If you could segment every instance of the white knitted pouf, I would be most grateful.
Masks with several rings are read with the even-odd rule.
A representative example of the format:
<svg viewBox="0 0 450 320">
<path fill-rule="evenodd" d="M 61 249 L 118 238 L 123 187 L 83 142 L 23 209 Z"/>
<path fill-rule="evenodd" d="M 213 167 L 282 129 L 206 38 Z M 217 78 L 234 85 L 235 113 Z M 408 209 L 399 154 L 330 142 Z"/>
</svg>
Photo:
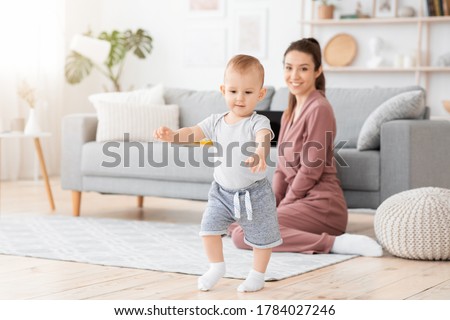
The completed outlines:
<svg viewBox="0 0 450 320">
<path fill-rule="evenodd" d="M 392 196 L 385 200 L 378 208 L 375 215 L 374 225 L 375 233 L 380 244 L 392 254 L 404 258 L 426 260 L 448 260 L 450 257 L 450 190 L 446 189 L 429 187 L 405 191 Z"/>
</svg>

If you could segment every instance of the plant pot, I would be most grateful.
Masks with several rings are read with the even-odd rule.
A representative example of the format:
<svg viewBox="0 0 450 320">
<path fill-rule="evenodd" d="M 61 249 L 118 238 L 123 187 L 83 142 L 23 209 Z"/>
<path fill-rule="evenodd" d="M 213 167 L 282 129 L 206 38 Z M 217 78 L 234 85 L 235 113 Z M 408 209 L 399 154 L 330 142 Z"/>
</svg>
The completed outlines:
<svg viewBox="0 0 450 320">
<path fill-rule="evenodd" d="M 334 13 L 334 9 L 335 9 L 334 5 L 320 5 L 318 8 L 318 18 L 321 19 L 333 19 Z"/>
</svg>

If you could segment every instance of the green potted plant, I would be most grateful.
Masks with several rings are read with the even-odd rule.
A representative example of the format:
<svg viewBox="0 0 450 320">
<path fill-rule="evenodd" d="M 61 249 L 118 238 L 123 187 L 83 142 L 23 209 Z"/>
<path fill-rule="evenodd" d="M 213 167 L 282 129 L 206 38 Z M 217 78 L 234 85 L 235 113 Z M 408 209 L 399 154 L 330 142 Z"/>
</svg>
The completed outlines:
<svg viewBox="0 0 450 320">
<path fill-rule="evenodd" d="M 123 32 L 115 30 L 109 33 L 103 32 L 99 35 L 97 39 L 103 40 L 109 43 L 109 52 L 106 58 L 100 62 L 93 59 L 82 53 L 75 48 L 72 49 L 66 58 L 65 71 L 65 77 L 68 83 L 73 84 L 79 83 L 91 73 L 92 69 L 96 69 L 111 81 L 113 86 L 113 91 L 121 91 L 120 78 L 123 70 L 124 64 L 127 54 L 131 51 L 134 55 L 140 59 L 144 59 L 149 56 L 153 48 L 153 39 L 146 30 L 139 29 L 134 32 L 130 29 Z M 90 32 L 85 36 L 92 37 Z"/>
</svg>

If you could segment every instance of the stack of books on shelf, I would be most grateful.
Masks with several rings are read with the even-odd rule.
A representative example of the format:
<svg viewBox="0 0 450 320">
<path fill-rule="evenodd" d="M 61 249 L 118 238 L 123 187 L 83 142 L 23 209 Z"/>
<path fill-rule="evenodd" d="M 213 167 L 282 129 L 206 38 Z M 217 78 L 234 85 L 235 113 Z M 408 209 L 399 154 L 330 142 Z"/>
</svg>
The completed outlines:
<svg viewBox="0 0 450 320">
<path fill-rule="evenodd" d="M 425 0 L 426 2 L 425 12 L 427 16 L 450 16 L 450 0 Z"/>
</svg>

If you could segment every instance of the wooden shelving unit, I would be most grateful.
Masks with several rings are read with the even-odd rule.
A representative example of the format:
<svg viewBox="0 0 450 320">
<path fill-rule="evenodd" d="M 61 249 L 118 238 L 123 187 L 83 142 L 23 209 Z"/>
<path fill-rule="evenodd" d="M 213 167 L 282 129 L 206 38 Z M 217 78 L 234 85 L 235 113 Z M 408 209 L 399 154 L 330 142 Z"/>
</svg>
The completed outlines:
<svg viewBox="0 0 450 320">
<path fill-rule="evenodd" d="M 301 21 L 300 24 L 313 25 L 344 25 L 377 24 L 397 24 L 418 23 L 420 22 L 425 23 L 429 23 L 450 22 L 450 16 L 438 16 L 434 17 L 419 17 L 397 18 L 371 18 L 349 19 L 343 19 L 339 20 L 335 19 L 329 20 L 311 20 Z"/>
<path fill-rule="evenodd" d="M 424 76 L 424 87 L 428 90 L 429 84 L 429 79 L 428 74 L 433 73 L 450 72 L 450 67 L 439 67 L 430 65 L 430 51 L 429 47 L 430 31 L 430 24 L 441 23 L 450 23 L 450 16 L 424 16 L 424 7 L 425 1 L 418 2 L 418 16 L 414 17 L 382 18 L 373 18 L 320 20 L 315 18 L 316 9 L 315 2 L 311 1 L 311 11 L 309 19 L 305 19 L 305 2 L 310 0 L 302 0 L 302 9 L 300 25 L 301 25 L 301 37 L 314 36 L 314 28 L 318 27 L 339 26 L 349 26 L 372 25 L 376 26 L 390 24 L 415 24 L 417 29 L 416 46 L 416 66 L 408 68 L 382 67 L 378 68 L 371 68 L 360 66 L 336 67 L 325 67 L 324 70 L 328 72 L 345 73 L 415 73 L 416 84 L 421 84 L 421 77 Z M 309 26 L 309 35 L 305 35 L 305 26 Z M 377 2 L 373 0 L 372 5 L 374 9 Z"/>
</svg>

